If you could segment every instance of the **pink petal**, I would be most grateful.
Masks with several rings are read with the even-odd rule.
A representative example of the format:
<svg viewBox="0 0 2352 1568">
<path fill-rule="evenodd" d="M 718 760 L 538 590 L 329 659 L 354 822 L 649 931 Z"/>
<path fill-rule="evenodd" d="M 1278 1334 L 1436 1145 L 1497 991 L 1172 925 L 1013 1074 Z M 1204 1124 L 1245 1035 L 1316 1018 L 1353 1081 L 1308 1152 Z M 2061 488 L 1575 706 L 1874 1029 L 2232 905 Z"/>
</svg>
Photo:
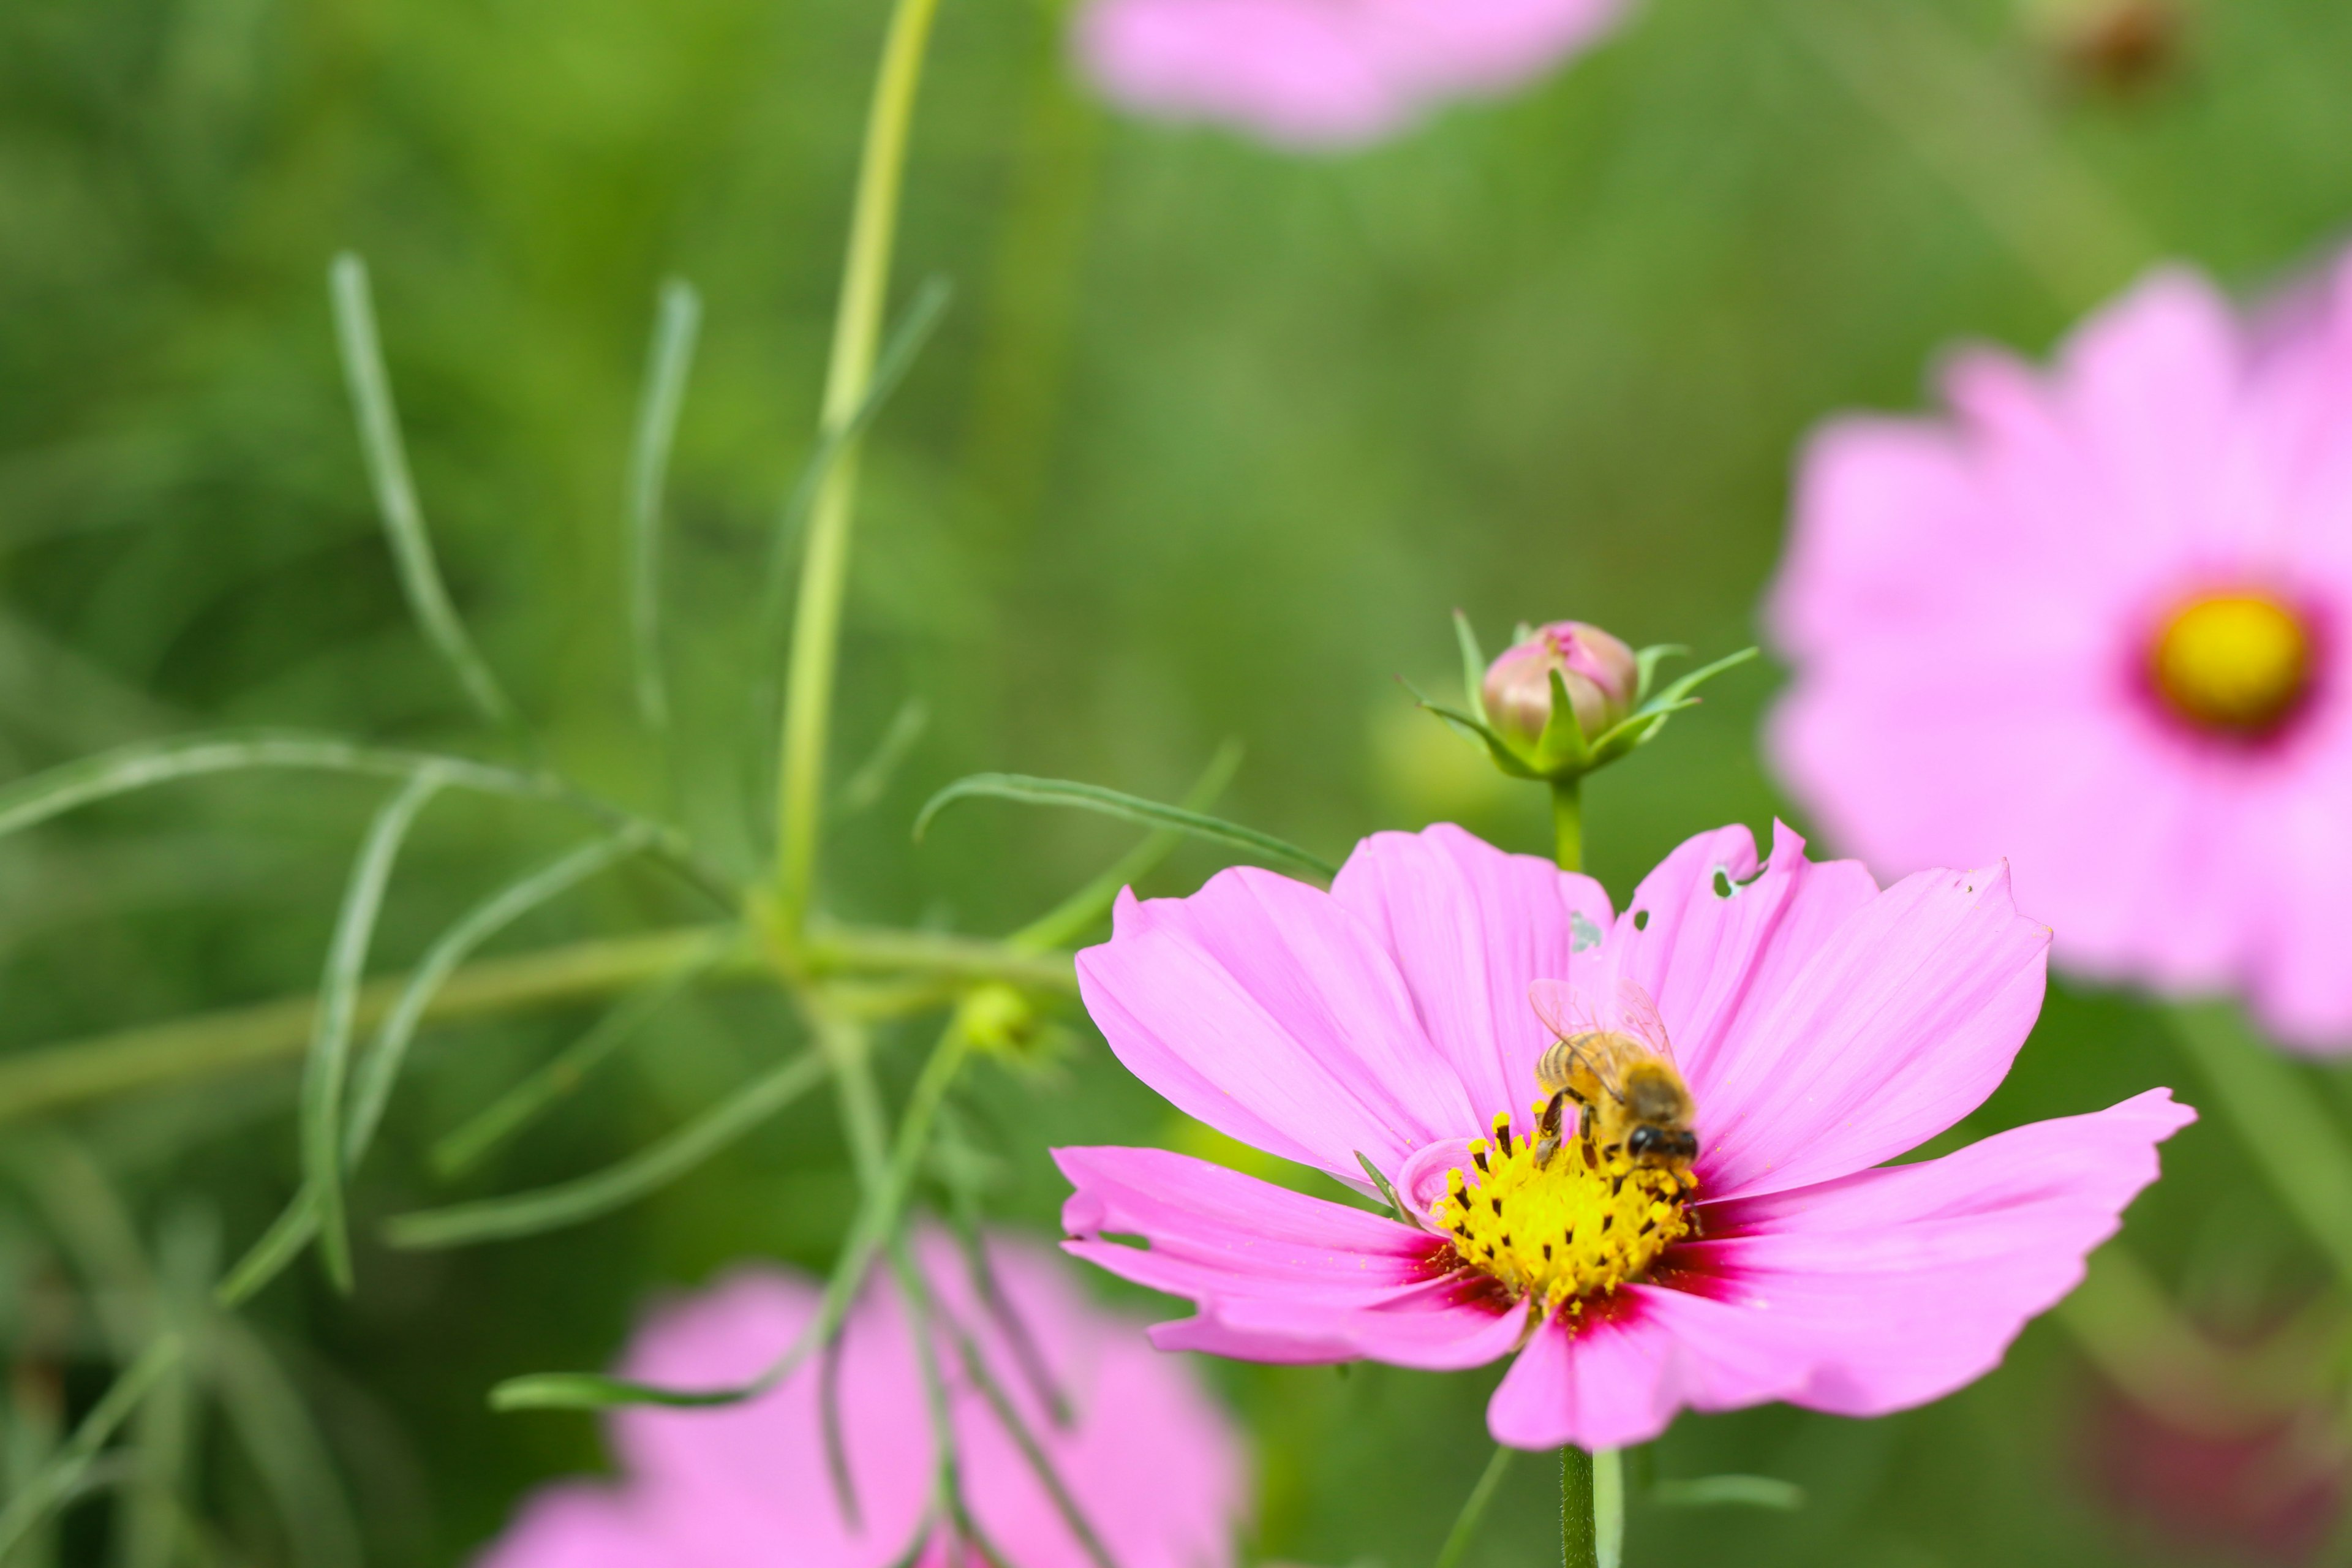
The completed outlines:
<svg viewBox="0 0 2352 1568">
<path fill-rule="evenodd" d="M 1081 1511 L 1121 1568 L 1192 1568 L 1232 1561 L 1232 1526 L 1246 1501 L 1241 1457 L 1226 1418 L 1181 1364 L 1154 1352 L 1133 1322 L 1091 1307 L 1051 1253 L 1027 1245 L 995 1240 L 986 1250 L 996 1304 L 984 1300 L 961 1247 L 933 1232 L 919 1238 L 919 1254 L 941 1321 L 978 1342 L 1001 1390 L 1046 1450 Z M 983 1531 L 1017 1562 L 1046 1568 L 1086 1568 L 1092 1561 L 1025 1457 L 981 1397 L 970 1396 L 956 1407 L 959 1449 L 967 1496 Z M 1069 1422 L 1057 1424 L 1049 1402 L 1058 1396 Z"/>
<path fill-rule="evenodd" d="M 851 1564 L 896 1556 L 920 1524 L 928 1500 L 930 1435 L 920 1416 L 923 1394 L 906 1323 L 894 1293 L 877 1289 L 850 1318 L 836 1352 L 843 1431 L 862 1519 L 855 1525 L 844 1518 L 821 1454 L 818 1378 L 803 1374 L 754 1403 L 703 1410 L 623 1409 L 610 1420 L 614 1447 L 634 1480 L 634 1511 L 658 1510 L 663 1540 L 677 1534 L 679 1520 L 701 1520 L 747 1543 L 792 1538 L 814 1563 Z M 814 1314 L 819 1293 L 812 1284 L 771 1271 L 747 1268 L 656 1312 L 634 1341 L 624 1374 L 668 1386 L 711 1389 L 747 1381 L 782 1354 Z"/>
<path fill-rule="evenodd" d="M 1787 1398 L 1817 1409 L 1871 1415 L 1935 1399 L 1990 1371 L 2027 1321 L 2054 1304 L 2081 1280 L 2084 1256 L 2116 1230 L 2122 1208 L 2158 1173 L 2155 1145 L 2196 1117 L 2158 1089 L 2099 1113 L 2028 1124 L 1934 1161 L 1873 1171 L 1708 1212 L 1745 1234 L 1679 1247 L 1673 1260 L 1712 1307 L 1737 1312 L 1737 1335 L 1807 1373 Z"/>
<path fill-rule="evenodd" d="M 1497 1442 L 1522 1448 L 1549 1448 L 1571 1444 L 1590 1449 L 1621 1447 L 1652 1440 L 1663 1432 L 1681 1407 L 1720 1411 L 1780 1397 L 1801 1374 L 1784 1361 L 1738 1348 L 1731 1354 L 1717 1354 L 1724 1338 L 1710 1321 L 1709 1303 L 1675 1298 L 1673 1292 L 1636 1289 L 1571 1330 L 1556 1318 L 1533 1337 L 1489 1402 L 1488 1426 Z"/>
<path fill-rule="evenodd" d="M 1620 974 L 1637 982 L 1655 1003 L 1669 1033 L 1676 1060 L 1706 1109 L 1728 1047 L 1744 1051 L 1753 1018 L 1783 992 L 1842 921 L 1879 895 L 1876 885 L 1858 862 L 1808 863 L 1801 837 L 1777 823 L 1773 855 L 1760 876 L 1751 835 L 1736 826 L 1693 837 L 1645 877 L 1603 948 L 1570 973 L 1574 984 L 1605 1015 Z"/>
<path fill-rule="evenodd" d="M 1612 921 L 1607 894 L 1590 878 L 1561 872 L 1548 859 L 1504 853 L 1454 826 L 1439 824 L 1418 834 L 1381 833 L 1360 842 L 1333 883 L 1331 897 L 1375 934 L 1395 961 L 1415 1004 L 1422 1028 L 1467 1089 L 1474 1116 L 1454 1132 L 1480 1133 L 1497 1111 L 1523 1116 L 1535 1092 L 1532 1067 L 1550 1040 L 1527 1001 L 1534 980 L 1568 975 L 1580 918 L 1588 942 L 1598 941 Z"/>
<path fill-rule="evenodd" d="M 1223 870 L 1190 899 L 1118 901 L 1111 941 L 1078 954 L 1077 972 L 1087 1008 L 1123 1064 L 1179 1109 L 1243 1142 L 1361 1184 L 1358 1152 L 1393 1171 L 1414 1148 L 1477 1125 L 1461 1081 L 1424 1037 L 1405 983 L 1376 936 L 1328 894 L 1255 868 Z"/>
<path fill-rule="evenodd" d="M 1076 1190 L 1063 1211 L 1066 1250 L 1131 1281 L 1188 1299 L 1202 1309 L 1199 1318 L 1155 1329 L 1152 1340 L 1163 1349 L 1194 1349 L 1257 1360 L 1294 1362 L 1369 1357 L 1418 1367 L 1479 1365 L 1508 1351 L 1518 1329 L 1486 1294 L 1435 1271 L 1443 1242 L 1423 1231 L 1340 1205 L 1306 1196 L 1191 1157 L 1151 1149 L 1058 1149 L 1054 1155 Z M 1149 1250 L 1100 1239 L 1108 1233 L 1140 1236 Z"/>
<path fill-rule="evenodd" d="M 2015 913 L 2005 867 L 1980 872 L 1923 872 L 1890 889 L 1841 922 L 1742 1031 L 1738 1049 L 1710 1062 L 1698 1095 L 1706 1193 L 1725 1198 L 1787 1189 L 1849 1173 L 1908 1151 L 1976 1109 L 2000 1082 L 2040 1013 L 2049 930 Z"/>
</svg>

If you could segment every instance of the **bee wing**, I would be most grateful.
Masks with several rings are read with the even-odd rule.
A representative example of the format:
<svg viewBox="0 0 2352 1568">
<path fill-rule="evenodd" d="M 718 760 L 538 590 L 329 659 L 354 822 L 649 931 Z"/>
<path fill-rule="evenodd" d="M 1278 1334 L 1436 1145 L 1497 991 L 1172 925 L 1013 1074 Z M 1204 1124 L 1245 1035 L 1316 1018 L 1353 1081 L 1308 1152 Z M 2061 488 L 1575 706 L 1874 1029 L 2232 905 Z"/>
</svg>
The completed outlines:
<svg viewBox="0 0 2352 1568">
<path fill-rule="evenodd" d="M 1672 1066 L 1675 1063 L 1670 1040 L 1655 1004 L 1644 988 L 1629 977 L 1620 977 L 1616 1000 L 1619 1017 L 1616 1026 L 1622 1033 L 1638 1041 Z"/>
<path fill-rule="evenodd" d="M 1579 1002 L 1570 985 L 1565 980 L 1538 979 L 1531 983 L 1528 997 L 1538 1018 L 1554 1037 L 1564 1040 L 1594 1027 L 1589 1007 Z"/>
</svg>

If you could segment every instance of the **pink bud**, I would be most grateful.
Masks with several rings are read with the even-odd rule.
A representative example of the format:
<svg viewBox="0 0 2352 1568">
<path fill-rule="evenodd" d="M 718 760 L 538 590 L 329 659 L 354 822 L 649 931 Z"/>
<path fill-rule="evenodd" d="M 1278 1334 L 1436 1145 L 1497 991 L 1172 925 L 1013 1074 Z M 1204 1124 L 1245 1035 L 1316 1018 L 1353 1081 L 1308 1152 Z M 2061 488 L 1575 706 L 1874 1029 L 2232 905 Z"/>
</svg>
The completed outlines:
<svg viewBox="0 0 2352 1568">
<path fill-rule="evenodd" d="M 1531 746 L 1541 737 L 1553 709 L 1549 673 L 1559 670 L 1578 723 L 1589 741 L 1627 716 L 1639 681 L 1636 656 L 1623 642 L 1605 631 L 1580 622 L 1549 623 L 1494 659 L 1481 687 L 1489 722 L 1507 739 Z"/>
</svg>

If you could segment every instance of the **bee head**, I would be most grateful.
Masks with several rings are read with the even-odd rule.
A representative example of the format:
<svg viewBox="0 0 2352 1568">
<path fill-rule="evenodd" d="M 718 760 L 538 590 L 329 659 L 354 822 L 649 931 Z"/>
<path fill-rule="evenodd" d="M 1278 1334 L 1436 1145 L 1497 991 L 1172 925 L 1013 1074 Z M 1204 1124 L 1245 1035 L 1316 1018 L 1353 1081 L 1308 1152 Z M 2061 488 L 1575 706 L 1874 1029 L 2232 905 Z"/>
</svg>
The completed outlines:
<svg viewBox="0 0 2352 1568">
<path fill-rule="evenodd" d="M 1635 1127 L 1626 1139 L 1625 1147 L 1628 1156 L 1637 1163 L 1658 1163 L 1677 1159 L 1686 1161 L 1696 1158 L 1698 1144 L 1695 1134 L 1688 1131 L 1675 1131 L 1647 1124 Z"/>
</svg>

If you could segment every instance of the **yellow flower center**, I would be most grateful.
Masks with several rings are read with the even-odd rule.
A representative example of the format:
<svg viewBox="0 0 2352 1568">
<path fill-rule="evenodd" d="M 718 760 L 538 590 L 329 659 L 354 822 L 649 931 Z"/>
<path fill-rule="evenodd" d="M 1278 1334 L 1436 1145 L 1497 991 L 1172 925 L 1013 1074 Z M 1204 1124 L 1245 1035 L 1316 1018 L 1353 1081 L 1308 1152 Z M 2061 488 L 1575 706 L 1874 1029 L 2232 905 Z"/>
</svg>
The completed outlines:
<svg viewBox="0 0 2352 1568">
<path fill-rule="evenodd" d="M 1580 1311 L 1581 1301 L 1612 1293 L 1626 1281 L 1639 1279 L 1667 1247 L 1694 1228 L 1685 1205 L 1696 1182 L 1665 1168 L 1633 1165 L 1621 1152 L 1602 1153 L 1571 1135 L 1538 1167 L 1534 1142 L 1512 1137 L 1507 1116 L 1496 1116 L 1494 1140 L 1476 1140 L 1468 1146 L 1475 1171 L 1450 1171 L 1447 1194 L 1432 1205 L 1432 1221 L 1448 1234 L 1461 1262 L 1496 1279 L 1514 1298 L 1537 1298 L 1547 1310 Z"/>
<path fill-rule="evenodd" d="M 2156 689 L 2171 710 L 2200 728 L 2239 736 L 2257 736 L 2273 729 L 2291 713 L 2308 689 L 2314 659 L 2312 639 L 2303 619 L 2278 600 L 2254 592 L 2200 597 L 2178 611 L 2159 632 L 2150 657 Z"/>
</svg>

